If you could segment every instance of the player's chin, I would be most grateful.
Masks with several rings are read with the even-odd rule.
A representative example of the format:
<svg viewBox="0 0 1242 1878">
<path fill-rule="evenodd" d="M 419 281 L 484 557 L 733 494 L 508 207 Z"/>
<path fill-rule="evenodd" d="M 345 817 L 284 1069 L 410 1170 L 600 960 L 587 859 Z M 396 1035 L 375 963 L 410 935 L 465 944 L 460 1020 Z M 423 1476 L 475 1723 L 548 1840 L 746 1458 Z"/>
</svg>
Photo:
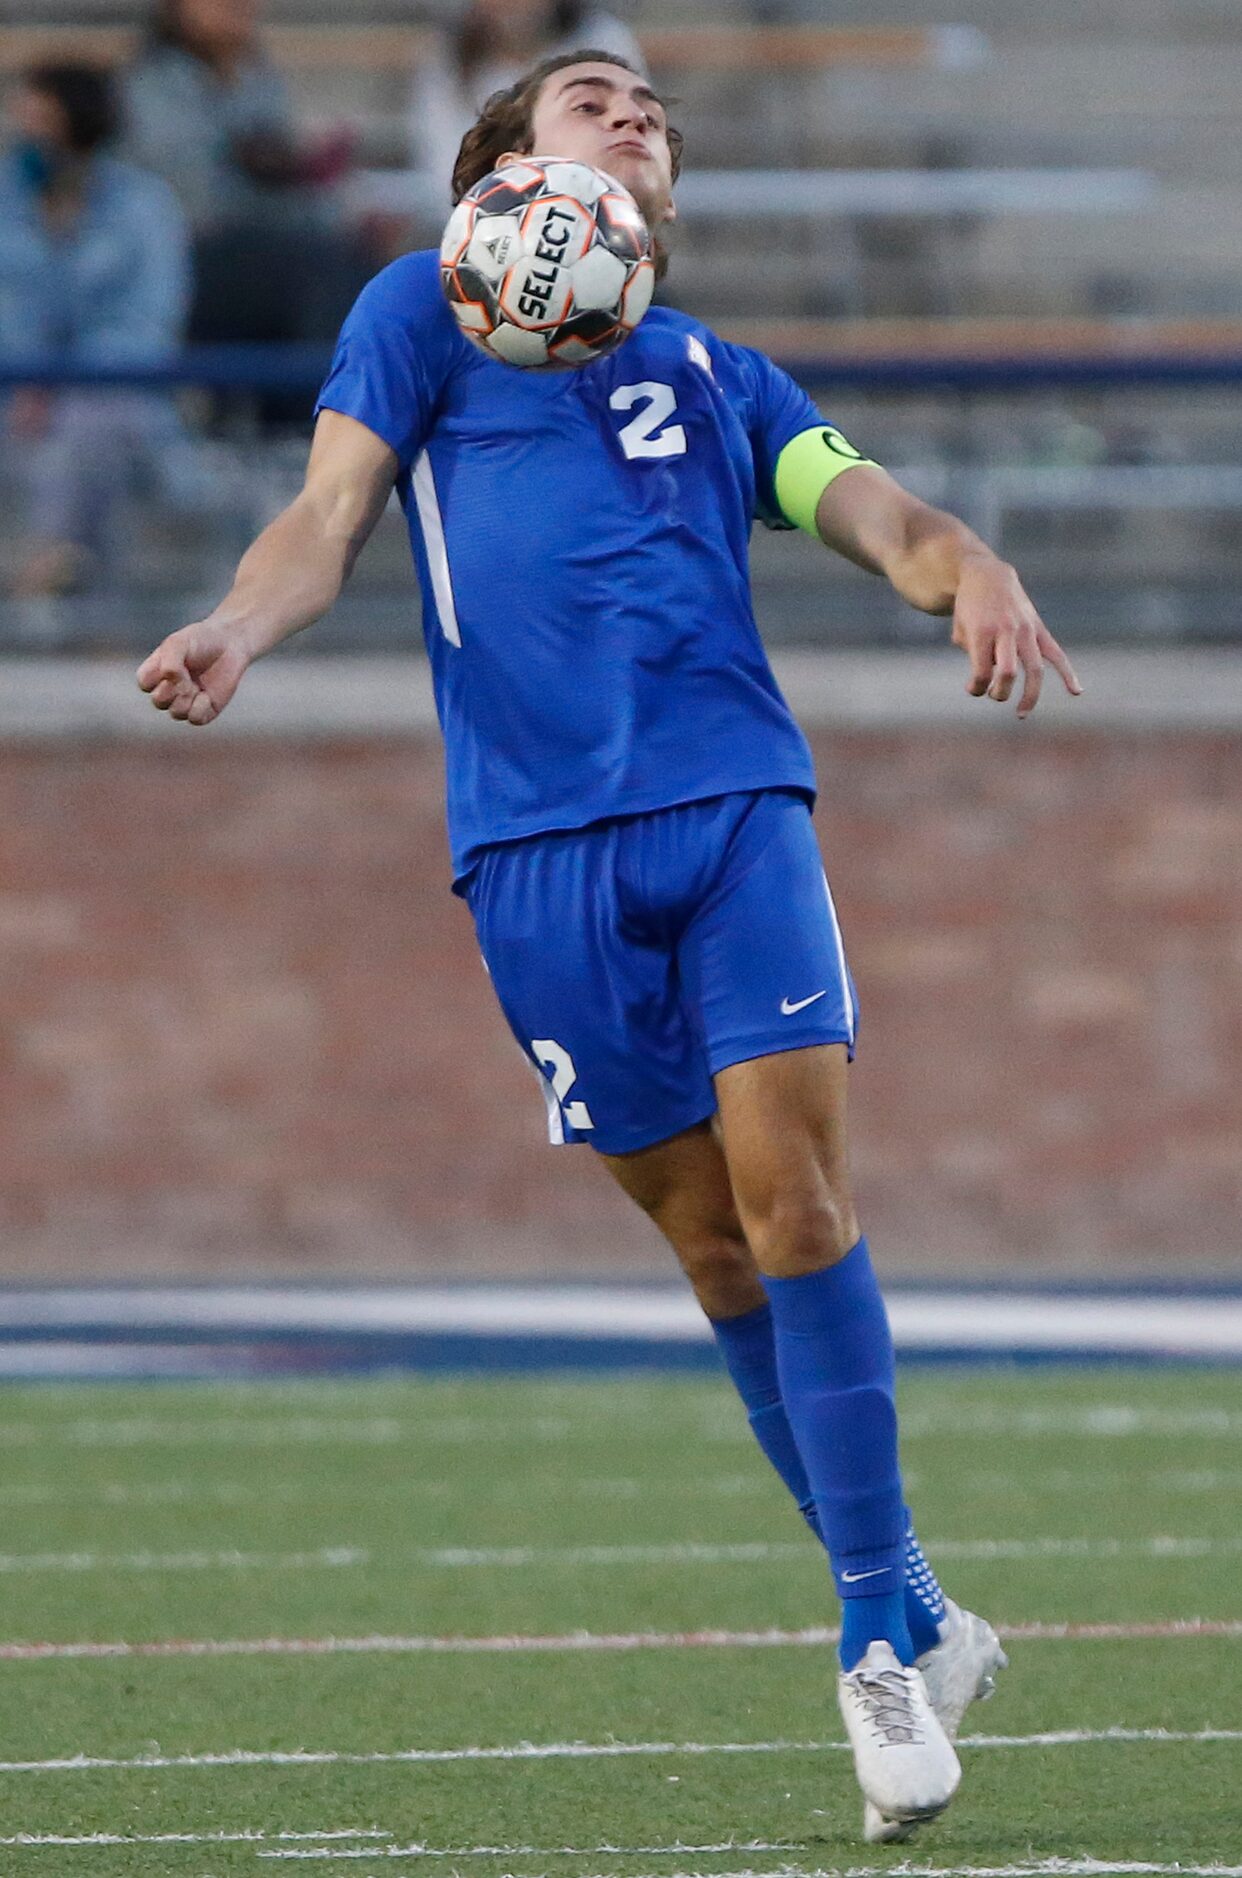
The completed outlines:
<svg viewBox="0 0 1242 1878">
<path fill-rule="evenodd" d="M 648 153 L 625 149 L 615 149 L 604 152 L 599 165 L 640 199 L 660 191 L 662 182 L 656 161 Z"/>
<path fill-rule="evenodd" d="M 670 191 L 656 164 L 651 159 L 624 156 L 602 166 L 621 183 L 635 199 L 649 227 L 654 230 L 667 219 Z"/>
</svg>

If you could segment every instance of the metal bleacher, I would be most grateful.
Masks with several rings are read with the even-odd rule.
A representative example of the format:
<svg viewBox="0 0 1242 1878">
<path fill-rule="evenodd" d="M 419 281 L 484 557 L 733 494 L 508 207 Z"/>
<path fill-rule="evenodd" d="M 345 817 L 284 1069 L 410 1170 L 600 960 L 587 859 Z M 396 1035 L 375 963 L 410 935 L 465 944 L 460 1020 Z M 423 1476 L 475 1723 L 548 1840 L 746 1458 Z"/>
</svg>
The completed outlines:
<svg viewBox="0 0 1242 1878">
<path fill-rule="evenodd" d="M 1242 147 L 1233 130 L 1242 82 L 1242 8 L 1222 0 L 1046 0 L 1036 15 L 1020 0 L 906 0 L 888 16 L 861 0 L 640 0 L 629 8 L 659 83 L 676 95 L 690 163 L 670 289 L 679 304 L 745 342 L 760 344 L 818 386 L 822 407 L 917 490 L 966 514 L 1021 563 L 1048 612 L 1100 637 L 1236 639 L 1242 500 L 1235 443 L 1242 397 Z M 0 606 L 0 645 L 134 645 L 217 593 L 246 538 L 298 484 L 303 437 L 259 439 L 243 429 L 213 441 L 222 496 L 212 516 L 166 512 L 148 497 L 135 504 L 119 588 L 42 608 Z M 352 185 L 355 207 L 400 204 L 407 77 L 428 42 L 411 6 L 360 0 L 345 26 L 330 0 L 268 0 L 265 31 L 309 124 L 347 120 L 360 130 L 361 172 Z M 774 640 L 917 643 L 943 627 L 906 612 L 880 587 L 802 541 L 760 537 L 754 553 L 761 612 Z M 399 516 L 389 514 L 317 647 L 404 644 L 417 628 Z M 0 74 L 57 44 L 122 58 L 145 8 L 108 0 L 24 0 L 19 23 L 0 25 Z M 1071 383 L 1074 362 L 1134 358 L 1219 360 L 1219 388 Z M 1065 383 L 1016 395 L 1022 376 L 974 386 L 933 369 L 942 360 L 1066 366 Z M 908 377 L 849 383 L 826 366 L 905 359 Z M 438 211 L 409 199 L 408 239 L 434 234 Z M 0 566 L 7 562 L 14 504 L 3 501 Z"/>
<path fill-rule="evenodd" d="M 644 0 L 630 8 L 658 80 L 676 94 L 693 171 L 831 169 L 846 213 L 789 211 L 775 237 L 782 252 L 810 237 L 809 308 L 794 304 L 794 268 L 774 269 L 763 232 L 770 218 L 706 214 L 684 234 L 683 291 L 715 316 L 725 295 L 757 313 L 776 287 L 793 313 L 833 311 L 834 272 L 862 276 L 849 311 L 984 314 L 1242 314 L 1242 280 L 1234 261 L 1242 246 L 1242 151 L 1234 132 L 1237 98 L 1242 92 L 1242 13 L 1222 0 L 1113 0 L 1087 10 L 1056 0 L 1033 16 L 1013 0 L 952 6 L 917 0 L 884 17 L 863 0 L 715 1 L 711 7 Z M 361 131 L 363 164 L 392 167 L 402 162 L 408 75 L 428 42 L 412 5 L 363 0 L 347 18 L 325 0 L 267 0 L 268 42 L 294 80 L 300 110 L 315 122 L 347 120 Z M 24 1 L 19 19 L 0 28 L 0 69 L 12 68 L 55 41 L 122 57 L 146 8 L 128 0 Z M 1067 173 L 1100 203 L 1036 214 L 998 185 L 991 201 L 977 183 L 973 200 L 961 174 L 1057 170 L 1073 196 Z M 924 174 L 911 188 L 909 214 L 870 214 L 861 190 L 853 213 L 844 176 L 904 169 Z M 944 206 L 932 230 L 920 203 L 939 190 Z M 1119 172 L 1115 194 L 1101 187 L 1101 172 Z M 758 31 L 758 14 L 785 21 Z"/>
</svg>

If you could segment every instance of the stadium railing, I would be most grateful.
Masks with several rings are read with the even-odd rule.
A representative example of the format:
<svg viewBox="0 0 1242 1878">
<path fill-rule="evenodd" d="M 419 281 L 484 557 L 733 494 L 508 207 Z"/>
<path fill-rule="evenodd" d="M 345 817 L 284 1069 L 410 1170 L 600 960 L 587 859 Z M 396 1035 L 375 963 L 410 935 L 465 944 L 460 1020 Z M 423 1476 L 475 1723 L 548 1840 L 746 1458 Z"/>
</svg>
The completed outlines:
<svg viewBox="0 0 1242 1878">
<path fill-rule="evenodd" d="M 841 348 L 813 350 L 804 341 L 797 351 L 773 345 L 774 359 L 809 389 L 828 388 L 881 393 L 919 391 L 991 394 L 1065 390 L 1231 385 L 1242 383 L 1242 324 L 1231 321 L 1173 325 L 1174 335 L 1199 333 L 1197 343 L 1176 336 L 1170 343 L 1155 325 L 1145 342 L 1136 343 L 1131 331 L 1101 321 L 1091 343 L 1075 349 L 1006 353 L 969 352 L 953 349 L 879 353 Z M 316 390 L 326 373 L 330 355 L 318 347 L 279 345 L 192 347 L 155 365 L 86 365 L 50 358 L 0 357 L 0 388 L 17 385 L 98 385 L 140 387 L 192 387 L 292 393 Z M 758 344 L 758 328 L 722 329 L 722 335 Z"/>
</svg>

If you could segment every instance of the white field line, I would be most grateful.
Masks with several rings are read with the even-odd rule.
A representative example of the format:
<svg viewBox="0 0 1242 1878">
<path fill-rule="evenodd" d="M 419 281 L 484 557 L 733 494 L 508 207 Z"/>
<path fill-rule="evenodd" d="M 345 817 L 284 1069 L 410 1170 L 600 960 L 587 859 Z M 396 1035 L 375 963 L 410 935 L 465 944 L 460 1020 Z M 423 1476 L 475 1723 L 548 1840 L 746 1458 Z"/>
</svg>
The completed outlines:
<svg viewBox="0 0 1242 1878">
<path fill-rule="evenodd" d="M 565 1760 L 765 1755 L 851 1751 L 847 1741 L 770 1741 L 709 1743 L 685 1742 L 523 1743 L 493 1747 L 423 1748 L 365 1752 L 326 1750 L 234 1750 L 178 1755 L 150 1754 L 128 1757 L 78 1755 L 44 1760 L 0 1761 L 0 1774 L 219 1769 L 266 1766 L 279 1767 L 355 1766 L 511 1762 L 551 1762 Z M 1117 1726 L 1099 1730 L 1078 1729 L 1026 1735 L 976 1735 L 959 1739 L 958 1746 L 971 1749 L 1019 1749 L 1106 1744 L 1151 1743 L 1165 1745 L 1242 1742 L 1242 1729 L 1169 1730 L 1161 1728 L 1137 1729 Z"/>
<path fill-rule="evenodd" d="M 654 1652 L 705 1649 L 823 1648 L 836 1642 L 840 1631 L 833 1626 L 799 1629 L 734 1630 L 712 1629 L 690 1632 L 519 1634 L 483 1636 L 427 1635 L 291 1638 L 1 1642 L 0 1661 L 21 1661 L 367 1655 L 549 1654 Z M 1230 1639 L 1242 1637 L 1242 1620 L 1208 1620 L 1194 1618 L 1159 1622 L 1109 1623 L 1032 1623 L 996 1626 L 1003 1640 L 1018 1642 L 1081 1642 L 1155 1640 Z"/>
<path fill-rule="evenodd" d="M 660 1411 L 658 1401 L 638 1398 L 627 1407 L 580 1405 L 574 1414 L 535 1413 L 521 1418 L 436 1414 L 425 1419 L 388 1416 L 331 1417 L 312 1415 L 157 1420 L 152 1417 L 81 1417 L 69 1420 L 17 1421 L 0 1422 L 0 1449 L 65 1445 L 94 1449 L 213 1447 L 249 1449 L 279 1446 L 408 1446 L 415 1450 L 447 1446 L 481 1446 L 580 1443 L 591 1445 L 615 1442 L 619 1430 L 639 1441 L 654 1426 L 666 1427 L 671 1416 Z M 743 1418 L 725 1424 L 704 1415 L 702 1404 L 693 1404 L 684 1418 L 689 1430 L 704 1439 L 747 1445 L 751 1438 Z"/>
<path fill-rule="evenodd" d="M 574 1414 L 555 1416 L 542 1414 L 506 1419 L 467 1415 L 428 1418 L 291 1416 L 160 1420 L 152 1417 L 54 1419 L 0 1422 L 0 1447 L 78 1446 L 87 1448 L 272 1447 L 282 1446 L 495 1445 L 616 1441 L 618 1416 L 598 1413 L 585 1400 Z M 914 1409 L 902 1419 L 905 1436 L 959 1435 L 965 1423 L 973 1435 L 1013 1437 L 1076 1436 L 1105 1438 L 1179 1436 L 1235 1438 L 1242 1434 L 1242 1411 L 1215 1407 L 1167 1409 L 1127 1403 L 1086 1404 L 1075 1408 L 999 1409 L 949 1396 L 934 1409 Z M 698 1439 L 713 1444 L 747 1445 L 751 1438 L 743 1421 L 704 1415 L 701 1404 L 692 1404 L 682 1418 Z M 636 1439 L 647 1426 L 667 1426 L 671 1414 L 685 1408 L 655 1393 L 645 1405 L 640 1397 L 620 1419 Z"/>
<path fill-rule="evenodd" d="M 504 1568 L 593 1565 L 609 1567 L 633 1564 L 764 1564 L 819 1556 L 818 1549 L 805 1538 L 797 1541 L 607 1545 L 560 1547 L 444 1548 L 426 1549 L 410 1554 L 410 1563 L 454 1569 L 467 1567 Z M 1242 1535 L 1213 1538 L 1154 1535 L 1139 1539 L 1038 1537 L 1030 1539 L 927 1539 L 923 1549 L 940 1559 L 981 1561 L 1059 1557 L 1104 1558 L 1135 1556 L 1158 1558 L 1190 1558 L 1242 1552 Z"/>
<path fill-rule="evenodd" d="M 660 1874 L 658 1878 L 888 1878 L 889 1873 L 901 1878 L 1123 1878 L 1162 1875 L 1166 1878 L 1242 1878 L 1242 1866 L 1145 1863 L 1053 1858 L 1009 1865 L 985 1867 L 956 1864 L 952 1867 L 908 1864 L 883 1867 L 853 1866 L 806 1866 L 783 1863 L 777 1868 L 760 1871 L 749 1867 L 722 1872 L 685 1871 Z M 365 1854 L 325 1852 L 259 1852 L 259 1858 L 328 1858 L 370 1856 L 419 1858 L 444 1855 L 416 1851 L 402 1852 L 384 1848 L 377 1853 Z M 591 1878 L 622 1878 L 617 1873 L 595 1873 Z M 628 1856 L 626 1847 L 613 1849 L 621 1856 Z"/>
<path fill-rule="evenodd" d="M 447 1499 L 461 1494 L 461 1480 L 414 1478 L 378 1486 L 309 1484 L 302 1482 L 272 1482 L 259 1486 L 236 1481 L 202 1482 L 171 1480 L 144 1483 L 110 1482 L 70 1488 L 51 1482 L 0 1483 L 0 1505 L 45 1506 L 111 1506 L 316 1505 L 404 1503 L 422 1498 Z M 757 1468 L 750 1472 L 705 1478 L 648 1480 L 630 1476 L 565 1479 L 562 1474 L 489 1482 L 488 1499 L 525 1503 L 543 1491 L 564 1498 L 616 1500 L 768 1498 L 769 1478 Z M 1135 1492 L 1199 1494 L 1242 1490 L 1242 1470 L 1199 1468 L 1119 1473 L 1116 1463 L 1111 1463 L 1113 1479 L 1123 1478 Z M 1023 1473 L 1023 1482 L 1066 1493 L 1098 1486 L 1098 1470 L 1056 1468 Z M 1013 1475 L 998 1471 L 972 1473 L 974 1487 L 1003 1494 L 1013 1490 Z M 907 1468 L 902 1470 L 907 1489 L 919 1485 L 920 1474 Z"/>
<path fill-rule="evenodd" d="M 284 1417 L 247 1420 L 158 1421 L 146 1418 L 84 1419 L 68 1422 L 11 1422 L 0 1424 L 0 1446 L 13 1448 L 64 1445 L 92 1448 L 112 1448 L 204 1446 L 355 1445 L 390 1445 L 420 1439 L 420 1431 L 393 1418 L 362 1418 Z"/>
<path fill-rule="evenodd" d="M 1100 1403 L 1072 1408 L 1006 1409 L 979 1402 L 955 1401 L 910 1412 L 902 1418 L 902 1433 L 908 1436 L 946 1435 L 960 1436 L 965 1425 L 973 1435 L 1012 1437 L 1079 1436 L 1108 1439 L 1149 1436 L 1220 1436 L 1233 1438 L 1242 1433 L 1242 1411 L 1213 1407 L 1174 1409 L 1122 1403 Z"/>
<path fill-rule="evenodd" d="M 323 1412 L 326 1401 L 337 1414 L 408 1413 L 411 1391 L 408 1376 L 346 1373 L 326 1378 L 312 1374 L 282 1374 L 275 1377 L 244 1376 L 228 1380 L 229 1419 L 235 1418 L 243 1406 L 266 1416 Z M 609 1397 L 623 1406 L 637 1399 L 644 1402 L 648 1391 L 645 1377 L 637 1391 L 624 1372 L 574 1378 L 573 1372 L 550 1372 L 530 1378 L 530 1392 L 544 1412 Z M 479 1397 L 479 1381 L 446 1372 L 420 1376 L 413 1389 L 421 1408 L 438 1413 L 474 1413 Z M 39 1390 L 40 1409 L 63 1412 L 67 1420 L 80 1418 L 83 1391 L 74 1382 L 51 1383 Z M 651 1388 L 664 1390 L 674 1404 L 687 1404 L 696 1394 L 694 1382 L 651 1376 Z M 193 1411 L 214 1400 L 215 1387 L 209 1381 L 183 1392 Z M 127 1418 L 133 1413 L 127 1391 L 122 1415 Z"/>
<path fill-rule="evenodd" d="M 129 1845 L 256 1845 L 258 1857 L 277 1860 L 352 1860 L 368 1858 L 415 1860 L 597 1857 L 602 1854 L 624 1857 L 673 1857 L 799 1850 L 797 1843 L 753 1841 L 700 1844 L 675 1843 L 634 1847 L 602 1844 L 590 1848 L 515 1846 L 436 1847 L 424 1844 L 400 1846 L 375 1842 L 391 1840 L 391 1833 L 377 1830 L 337 1830 L 309 1833 L 253 1831 L 147 1834 L 19 1834 L 0 1838 L 0 1846 L 9 1849 L 106 1848 Z M 901 1865 L 901 1878 L 1131 1878 L 1242 1878 L 1242 1866 L 1160 1864 L 1053 1858 L 1000 1867 Z M 857 1867 L 817 1869 L 804 1878 L 882 1878 L 894 1868 Z M 791 1877 L 804 1869 L 781 1865 L 780 1878 Z M 719 1878 L 748 1878 L 745 1873 L 732 1872 Z"/>
<path fill-rule="evenodd" d="M 369 1858 L 414 1859 L 513 1858 L 521 1857 L 562 1858 L 597 1857 L 602 1854 L 631 1858 L 652 1856 L 667 1857 L 711 1854 L 797 1851 L 801 1846 L 796 1842 L 766 1842 L 755 1840 L 747 1842 L 732 1841 L 707 1844 L 672 1843 L 631 1847 L 606 1843 L 588 1847 L 488 1846 L 444 1848 L 418 1843 L 402 1846 L 385 1845 L 378 1848 L 354 1848 L 341 1851 L 317 1847 L 292 1851 L 260 1851 L 257 1856 L 273 1859 L 291 1858 L 312 1860 Z"/>
<path fill-rule="evenodd" d="M 1129 1493 L 1193 1494 L 1242 1491 L 1242 1470 L 1214 1468 L 1164 1468 L 1152 1470 L 1133 1459 L 1129 1466 L 1121 1455 L 1109 1457 L 1109 1477 L 1112 1484 L 1122 1483 Z M 1099 1489 L 1099 1469 L 1025 1466 L 1022 1471 L 1020 1487 L 1026 1493 L 1036 1486 L 1048 1492 L 1076 1494 Z M 1013 1470 L 971 1469 L 972 1489 L 1003 1496 L 1012 1494 L 1016 1486 Z M 907 1480 L 912 1477 L 908 1469 L 903 1471 Z"/>
<path fill-rule="evenodd" d="M 361 1859 L 458 1859 L 468 1857 L 507 1858 L 523 1856 L 573 1858 L 610 1854 L 631 1857 L 798 1851 L 798 1842 L 721 1842 L 701 1845 L 681 1843 L 632 1847 L 603 1844 L 587 1847 L 486 1846 L 440 1848 L 419 1844 L 398 1847 L 374 1842 L 390 1840 L 391 1832 L 342 1830 L 306 1833 L 248 1830 L 231 1832 L 142 1834 L 22 1834 L 0 1837 L 0 1847 L 7 1849 L 73 1849 L 149 1845 L 214 1845 L 243 1844 L 264 1847 L 288 1847 L 299 1841 L 312 1842 L 306 1849 L 260 1849 L 256 1856 L 271 1859 L 348 1860 Z"/>
<path fill-rule="evenodd" d="M 426 1438 L 426 1430 L 390 1417 L 331 1418 L 316 1416 L 161 1421 L 139 1417 L 113 1419 L 85 1418 L 64 1422 L 9 1422 L 0 1424 L 0 1447 L 18 1448 L 66 1445 L 91 1449 L 193 1446 L 253 1447 L 317 1445 L 382 1446 L 415 1442 Z"/>
<path fill-rule="evenodd" d="M 820 1555 L 810 1538 L 786 1542 L 692 1543 L 541 1547 L 440 1547 L 378 1553 L 367 1547 L 344 1545 L 285 1553 L 245 1552 L 240 1550 L 113 1553 L 91 1552 L 0 1554 L 0 1575 L 107 1572 L 264 1571 L 284 1573 L 316 1569 L 381 1568 L 446 1569 L 573 1569 L 577 1567 L 755 1565 L 806 1560 Z M 1242 1553 L 1242 1535 L 1213 1538 L 1154 1535 L 1136 1540 L 1042 1537 L 1026 1540 L 926 1540 L 925 1549 L 936 1560 L 1000 1561 L 1045 1558 L 1105 1559 L 1109 1558 L 1192 1559 Z"/>
<path fill-rule="evenodd" d="M 150 1845 L 290 1844 L 294 1842 L 311 1842 L 316 1848 L 340 1841 L 387 1841 L 393 1836 L 390 1831 L 374 1829 L 334 1829 L 316 1832 L 247 1830 L 200 1833 L 123 1834 L 107 1833 L 76 1835 L 23 1833 L 0 1838 L 0 1848 L 72 1848 Z M 386 1846 L 377 1853 L 373 1844 L 360 1851 L 359 1856 L 383 1856 Z M 316 1850 L 315 1857 L 332 1856 L 328 1852 Z M 782 1848 L 754 1847 L 765 1850 Z"/>
<path fill-rule="evenodd" d="M 146 1483 L 106 1482 L 95 1485 L 70 1487 L 46 1481 L 0 1484 L 0 1503 L 32 1506 L 95 1505 L 115 1506 L 300 1505 L 403 1503 L 421 1498 L 445 1499 L 462 1494 L 462 1480 L 414 1478 L 407 1481 L 361 1485 L 357 1481 L 336 1486 L 293 1481 L 268 1483 L 161 1481 Z M 679 1479 L 645 1480 L 634 1477 L 596 1477 L 566 1480 L 561 1474 L 488 1482 L 488 1500 L 526 1504 L 543 1493 L 565 1498 L 638 1500 L 764 1498 L 771 1492 L 768 1477 L 756 1467 L 752 1472 L 692 1480 Z M 907 1469 L 902 1471 L 907 1488 L 917 1484 L 918 1475 Z M 1098 1475 L 1083 1473 L 1082 1485 L 1098 1484 Z"/>
<path fill-rule="evenodd" d="M 1123 1878 L 1166 1875 L 1170 1878 L 1242 1878 L 1242 1866 L 1172 1864 L 1102 1861 L 1090 1858 L 1068 1859 L 1054 1857 L 1010 1865 L 985 1867 L 956 1864 L 952 1867 L 902 1863 L 896 1866 L 805 1867 L 783 1863 L 774 1871 L 735 1870 L 728 1873 L 665 1874 L 663 1878 L 886 1878 L 895 1872 L 898 1878 Z M 581 1848 L 481 1847 L 445 1849 L 413 1845 L 408 1847 L 385 1846 L 378 1849 L 259 1851 L 258 1858 L 328 1860 L 384 1857 L 407 1860 L 478 1857 L 491 1858 L 539 1857 L 560 1858 L 588 1856 Z M 745 1845 L 645 1847 L 601 1846 L 590 1850 L 629 1859 L 637 1856 L 795 1850 L 799 1847 L 756 1843 Z"/>
<path fill-rule="evenodd" d="M 215 1570 L 261 1570 L 287 1572 L 320 1568 L 331 1569 L 355 1567 L 372 1564 L 372 1554 L 363 1548 L 329 1547 L 313 1551 L 282 1554 L 246 1553 L 239 1551 L 113 1554 L 63 1553 L 0 1555 L 0 1574 L 35 1575 L 54 1573 L 125 1572 L 173 1572 Z"/>
</svg>

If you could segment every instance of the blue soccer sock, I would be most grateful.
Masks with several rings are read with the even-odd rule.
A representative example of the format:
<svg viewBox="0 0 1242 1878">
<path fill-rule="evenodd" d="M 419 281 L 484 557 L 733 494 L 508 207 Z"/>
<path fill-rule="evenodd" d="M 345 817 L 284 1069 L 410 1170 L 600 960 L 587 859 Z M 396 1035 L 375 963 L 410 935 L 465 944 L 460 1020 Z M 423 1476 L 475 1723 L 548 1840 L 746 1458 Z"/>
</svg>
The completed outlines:
<svg viewBox="0 0 1242 1878">
<path fill-rule="evenodd" d="M 842 1605 L 841 1662 L 850 1670 L 877 1637 L 890 1643 L 900 1662 L 913 1663 L 915 1653 L 905 1612 L 906 1518 L 898 1462 L 894 1356 L 890 1329 L 865 1239 L 860 1239 L 843 1259 L 825 1270 L 790 1279 L 764 1278 L 772 1310 L 777 1372 L 785 1411 L 813 1493 Z"/>
<path fill-rule="evenodd" d="M 780 1392 L 770 1305 L 765 1304 L 737 1317 L 711 1321 L 711 1326 L 731 1379 L 747 1411 L 749 1422 L 761 1449 L 793 1497 L 812 1532 L 823 1543 L 818 1514 L 802 1460 L 793 1437 Z M 944 1594 L 918 1542 L 911 1514 L 906 1508 L 906 1579 L 904 1597 L 905 1614 L 916 1656 L 924 1654 L 940 1641 L 939 1625 L 945 1614 Z M 871 1621 L 870 1602 L 858 1599 L 864 1624 Z"/>
<path fill-rule="evenodd" d="M 946 1614 L 945 1597 L 935 1574 L 925 1557 L 916 1535 L 911 1515 L 907 1508 L 905 1549 L 906 1561 L 906 1613 L 913 1645 L 918 1656 L 936 1646 L 940 1640 L 939 1626 Z"/>
<path fill-rule="evenodd" d="M 711 1321 L 711 1326 L 731 1379 L 747 1411 L 749 1422 L 760 1447 L 792 1496 L 817 1539 L 822 1539 L 814 1497 L 785 1411 L 777 1371 L 771 1307 L 765 1303 L 738 1317 Z"/>
</svg>

